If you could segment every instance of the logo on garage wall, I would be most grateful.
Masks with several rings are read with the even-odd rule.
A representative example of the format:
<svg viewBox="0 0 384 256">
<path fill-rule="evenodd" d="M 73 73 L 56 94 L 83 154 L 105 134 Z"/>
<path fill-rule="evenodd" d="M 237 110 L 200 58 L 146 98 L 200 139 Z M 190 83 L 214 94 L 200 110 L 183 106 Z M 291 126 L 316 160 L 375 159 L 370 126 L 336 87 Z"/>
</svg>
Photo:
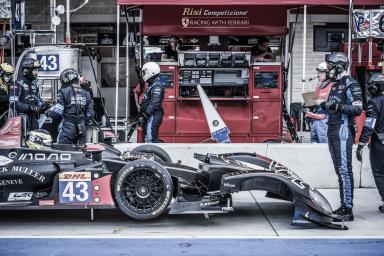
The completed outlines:
<svg viewBox="0 0 384 256">
<path fill-rule="evenodd" d="M 182 22 L 183 27 L 188 27 L 189 23 L 189 18 L 184 18 L 183 17 Z"/>
<path fill-rule="evenodd" d="M 249 15 L 249 11 L 244 9 L 224 9 L 202 8 L 182 8 L 181 19 L 181 23 L 183 28 L 195 28 L 214 27 L 221 28 L 225 27 L 232 28 L 240 28 L 249 27 L 250 23 Z"/>
</svg>

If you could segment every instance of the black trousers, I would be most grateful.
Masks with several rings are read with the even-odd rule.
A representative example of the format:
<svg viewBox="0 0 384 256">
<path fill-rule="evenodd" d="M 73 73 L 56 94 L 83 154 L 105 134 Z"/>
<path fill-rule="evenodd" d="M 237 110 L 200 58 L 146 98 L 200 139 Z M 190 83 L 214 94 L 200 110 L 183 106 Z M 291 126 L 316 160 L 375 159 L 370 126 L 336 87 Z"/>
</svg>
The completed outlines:
<svg viewBox="0 0 384 256">
<path fill-rule="evenodd" d="M 370 147 L 370 159 L 372 171 L 376 185 L 382 200 L 384 203 L 384 144 L 383 144 L 379 141 L 373 138 Z"/>
</svg>

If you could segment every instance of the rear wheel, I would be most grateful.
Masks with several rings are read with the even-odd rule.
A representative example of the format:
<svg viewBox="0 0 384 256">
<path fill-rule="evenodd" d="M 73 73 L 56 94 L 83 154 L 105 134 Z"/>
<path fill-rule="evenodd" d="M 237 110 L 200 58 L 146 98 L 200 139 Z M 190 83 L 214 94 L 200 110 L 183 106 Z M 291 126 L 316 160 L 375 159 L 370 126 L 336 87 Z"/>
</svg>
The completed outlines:
<svg viewBox="0 0 384 256">
<path fill-rule="evenodd" d="M 145 145 L 141 145 L 131 150 L 132 153 L 145 153 L 152 154 L 158 159 L 165 162 L 172 163 L 172 160 L 168 153 L 163 149 L 157 146 L 149 144 Z"/>
<path fill-rule="evenodd" d="M 121 169 L 117 175 L 114 189 L 116 202 L 121 210 L 128 216 L 138 220 L 148 220 L 153 219 L 161 215 L 165 212 L 171 201 L 173 192 L 173 184 L 172 179 L 168 171 L 155 161 L 149 160 L 137 160 L 128 164 Z"/>
</svg>

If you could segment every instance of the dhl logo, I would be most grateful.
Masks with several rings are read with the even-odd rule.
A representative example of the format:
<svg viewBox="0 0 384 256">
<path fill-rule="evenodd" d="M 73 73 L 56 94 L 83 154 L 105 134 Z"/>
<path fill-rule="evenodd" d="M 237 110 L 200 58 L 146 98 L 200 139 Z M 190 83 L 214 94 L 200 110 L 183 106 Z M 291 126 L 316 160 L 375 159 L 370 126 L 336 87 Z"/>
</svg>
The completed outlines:
<svg viewBox="0 0 384 256">
<path fill-rule="evenodd" d="M 67 172 L 63 173 L 60 173 L 59 178 L 60 181 L 90 181 L 91 179 L 91 173 L 89 172 Z"/>
</svg>

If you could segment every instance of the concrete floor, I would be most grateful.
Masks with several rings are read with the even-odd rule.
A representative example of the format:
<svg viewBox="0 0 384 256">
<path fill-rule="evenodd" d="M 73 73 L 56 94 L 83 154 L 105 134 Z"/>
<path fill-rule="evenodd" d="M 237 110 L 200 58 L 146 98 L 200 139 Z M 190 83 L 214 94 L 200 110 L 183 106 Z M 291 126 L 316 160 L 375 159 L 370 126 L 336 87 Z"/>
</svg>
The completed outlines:
<svg viewBox="0 0 384 256">
<path fill-rule="evenodd" d="M 149 222 L 140 222 L 130 219 L 117 210 L 108 210 L 98 211 L 94 222 L 89 221 L 89 211 L 76 210 L 54 211 L 6 211 L 0 212 L 0 237 L 61 237 L 140 237 L 144 238 L 155 237 L 187 237 L 191 238 L 204 237 L 278 237 L 341 237 L 384 237 L 384 214 L 379 212 L 377 208 L 380 203 L 379 195 L 375 189 L 356 189 L 355 194 L 355 221 L 347 224 L 350 230 L 346 231 L 333 230 L 325 228 L 307 229 L 291 226 L 290 224 L 293 207 L 292 203 L 271 199 L 264 197 L 264 192 L 259 191 L 238 193 L 234 195 L 234 213 L 215 215 L 209 219 L 205 219 L 202 215 L 169 215 Z M 337 189 L 322 189 L 321 191 L 335 209 L 338 205 L 339 197 Z"/>
</svg>

